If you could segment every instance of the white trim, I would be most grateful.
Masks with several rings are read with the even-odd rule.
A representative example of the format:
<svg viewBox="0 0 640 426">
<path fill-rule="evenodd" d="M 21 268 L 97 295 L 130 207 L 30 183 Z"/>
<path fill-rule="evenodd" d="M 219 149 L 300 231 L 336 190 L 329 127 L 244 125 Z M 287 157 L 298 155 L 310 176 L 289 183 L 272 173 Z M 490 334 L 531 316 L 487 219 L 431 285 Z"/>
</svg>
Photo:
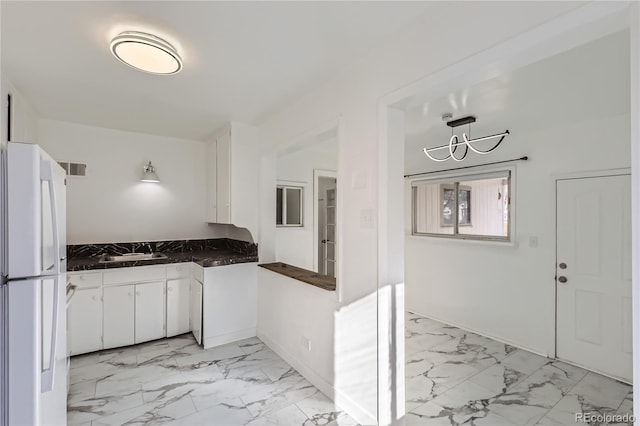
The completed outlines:
<svg viewBox="0 0 640 426">
<path fill-rule="evenodd" d="M 618 168 L 616 169 L 607 169 L 588 171 L 584 171 L 554 174 L 551 176 L 555 187 L 555 181 L 562 180 L 580 179 L 587 178 L 604 177 L 611 176 L 630 175 L 632 172 L 631 168 Z"/>
<path fill-rule="evenodd" d="M 292 355 L 282 347 L 274 342 L 269 336 L 262 332 L 258 332 L 257 337 L 261 340 L 273 351 L 302 375 L 306 379 L 336 404 L 340 408 L 345 411 L 355 419 L 359 424 L 368 425 L 378 424 L 375 415 L 366 411 L 363 407 L 354 401 L 341 391 L 335 387 L 312 369 L 307 366 L 303 363 L 298 361 L 296 357 Z"/>
<path fill-rule="evenodd" d="M 276 228 L 305 228 L 304 207 L 304 197 L 305 190 L 308 186 L 307 182 L 302 184 L 301 183 L 287 184 L 282 181 L 276 181 L 276 194 L 278 189 L 282 189 L 282 224 L 277 224 L 277 215 L 276 218 Z M 287 223 L 287 213 L 288 209 L 287 190 L 299 190 L 300 194 L 298 210 L 299 209 L 300 223 Z M 277 195 L 276 197 L 276 204 L 277 202 Z"/>
<path fill-rule="evenodd" d="M 414 208 L 413 193 L 409 196 L 411 197 L 410 206 L 411 209 L 409 235 L 405 231 L 405 236 L 432 242 L 437 241 L 457 241 L 463 244 L 476 244 L 509 247 L 517 247 L 517 229 L 516 225 L 517 221 L 517 164 L 508 164 L 510 165 L 496 166 L 492 166 L 485 169 L 476 170 L 475 173 L 468 174 L 460 174 L 463 170 L 459 171 L 456 175 L 455 171 L 439 173 L 434 173 L 434 180 L 417 177 L 407 180 L 411 187 L 412 192 L 414 183 L 430 181 L 433 183 L 442 182 L 449 182 L 453 179 L 457 179 L 464 178 L 468 180 L 476 180 L 496 178 L 500 177 L 499 173 L 509 172 L 509 195 L 510 199 L 509 212 L 509 239 L 495 239 L 485 236 L 466 236 L 463 234 L 452 235 L 420 234 L 413 232 L 414 224 Z M 406 214 L 403 216 L 406 221 Z"/>
<path fill-rule="evenodd" d="M 484 171 L 480 173 L 464 173 L 462 169 L 459 174 L 440 174 L 434 173 L 434 177 L 415 178 L 409 179 L 412 186 L 418 186 L 416 185 L 423 182 L 432 183 L 445 183 L 455 181 L 481 180 L 503 178 L 513 175 L 512 166 L 505 166 L 505 167 L 491 171 Z"/>
<path fill-rule="evenodd" d="M 640 114 L 640 59 L 638 51 L 640 47 L 640 6 L 635 1 L 630 8 L 630 25 L 631 29 L 630 38 L 630 118 L 631 162 L 632 218 L 636 218 L 632 223 L 632 299 L 633 329 L 633 380 L 636 385 L 633 389 L 633 413 L 640 413 L 640 363 L 640 331 L 638 327 L 640 323 L 640 262 L 638 258 L 640 251 L 640 224 L 637 219 L 640 215 L 640 124 L 637 118 Z"/>
</svg>

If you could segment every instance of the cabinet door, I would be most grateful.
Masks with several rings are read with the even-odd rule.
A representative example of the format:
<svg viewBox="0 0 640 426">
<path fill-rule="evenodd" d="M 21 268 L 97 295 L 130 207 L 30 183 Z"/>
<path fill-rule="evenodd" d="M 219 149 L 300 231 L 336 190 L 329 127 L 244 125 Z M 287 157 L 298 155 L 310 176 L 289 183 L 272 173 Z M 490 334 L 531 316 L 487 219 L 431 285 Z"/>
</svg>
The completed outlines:
<svg viewBox="0 0 640 426">
<path fill-rule="evenodd" d="M 209 167 L 208 168 L 207 195 L 207 221 L 213 223 L 217 223 L 217 148 L 217 142 L 213 141 L 208 145 L 207 150 Z"/>
<path fill-rule="evenodd" d="M 106 287 L 103 290 L 103 329 L 104 349 L 134 344 L 134 285 L 125 285 L 124 286 Z"/>
<path fill-rule="evenodd" d="M 135 343 L 139 343 L 160 338 L 165 337 L 165 281 L 154 282 L 139 284 L 135 284 Z"/>
<path fill-rule="evenodd" d="M 182 279 L 167 280 L 167 337 L 173 336 L 189 332 L 190 330 L 190 278 L 184 278 Z"/>
<path fill-rule="evenodd" d="M 230 188 L 231 149 L 230 142 L 231 144 L 230 134 L 228 133 L 218 138 L 216 142 L 217 146 L 216 163 L 216 184 L 217 192 L 216 196 L 217 216 L 217 223 L 231 223 Z"/>
<path fill-rule="evenodd" d="M 191 282 L 191 327 L 192 333 L 199 345 L 202 341 L 202 284 L 196 280 L 194 278 Z"/>
<path fill-rule="evenodd" d="M 70 355 L 74 355 L 96 351 L 102 349 L 102 288 L 77 290 L 68 308 L 68 342 Z"/>
</svg>

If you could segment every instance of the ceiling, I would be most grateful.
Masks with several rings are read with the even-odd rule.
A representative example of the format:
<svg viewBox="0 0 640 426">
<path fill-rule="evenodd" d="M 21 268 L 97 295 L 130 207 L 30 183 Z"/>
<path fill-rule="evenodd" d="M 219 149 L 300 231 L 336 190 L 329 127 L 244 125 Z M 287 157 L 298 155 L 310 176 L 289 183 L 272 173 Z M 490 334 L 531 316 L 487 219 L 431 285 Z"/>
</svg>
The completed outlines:
<svg viewBox="0 0 640 426">
<path fill-rule="evenodd" d="M 458 90 L 440 98 L 431 100 L 408 110 L 406 114 L 405 173 L 418 173 L 425 170 L 426 166 L 436 164 L 424 156 L 421 149 L 448 144 L 452 132 L 442 119 L 442 113 L 452 113 L 454 119 L 470 115 L 476 116 L 477 122 L 471 125 L 472 138 L 504 132 L 508 128 L 513 135 L 534 131 L 542 127 L 551 128 L 568 123 L 575 123 L 601 117 L 610 117 L 629 112 L 630 103 L 629 90 L 629 34 L 627 30 L 610 35 L 495 78 L 470 87 Z M 493 145 L 495 140 L 477 148 L 485 149 Z M 468 129 L 465 125 L 456 132 L 460 137 L 462 132 Z"/>
<path fill-rule="evenodd" d="M 11 82 L 25 95 L 41 117 L 118 129 L 201 140 L 226 121 L 254 122 L 330 76 L 390 36 L 400 31 L 430 8 L 429 2 L 197 2 L 168 1 L 74 2 L 43 1 L 39 2 L 1 1 L 2 71 L 7 73 Z M 110 53 L 109 42 L 112 37 L 125 30 L 149 32 L 166 39 L 177 47 L 184 60 L 184 70 L 175 76 L 157 76 L 138 72 L 117 61 Z"/>
</svg>

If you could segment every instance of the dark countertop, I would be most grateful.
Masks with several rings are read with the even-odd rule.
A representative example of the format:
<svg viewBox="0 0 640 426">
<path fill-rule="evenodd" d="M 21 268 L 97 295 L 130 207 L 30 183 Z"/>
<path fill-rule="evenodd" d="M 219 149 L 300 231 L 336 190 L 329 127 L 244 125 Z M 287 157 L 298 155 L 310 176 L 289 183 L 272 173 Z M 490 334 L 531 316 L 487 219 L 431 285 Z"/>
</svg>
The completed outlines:
<svg viewBox="0 0 640 426">
<path fill-rule="evenodd" d="M 116 268 L 180 263 L 193 262 L 203 267 L 212 267 L 241 263 L 258 262 L 258 255 L 245 254 L 225 248 L 212 248 L 207 250 L 197 251 L 163 252 L 168 258 L 128 262 L 119 262 L 99 263 L 99 256 L 71 258 L 67 263 L 67 271 L 100 270 Z"/>
<path fill-rule="evenodd" d="M 321 275 L 315 272 L 280 262 L 276 262 L 274 263 L 260 264 L 259 266 L 269 270 L 303 282 L 320 288 L 329 291 L 336 291 L 336 278 L 325 275 Z"/>
</svg>

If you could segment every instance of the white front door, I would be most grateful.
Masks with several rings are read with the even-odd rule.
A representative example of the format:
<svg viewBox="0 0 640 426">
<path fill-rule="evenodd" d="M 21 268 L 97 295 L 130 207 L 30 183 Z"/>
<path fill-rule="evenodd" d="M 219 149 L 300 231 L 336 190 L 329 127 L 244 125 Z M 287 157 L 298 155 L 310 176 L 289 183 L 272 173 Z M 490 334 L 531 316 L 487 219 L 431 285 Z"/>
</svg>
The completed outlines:
<svg viewBox="0 0 640 426">
<path fill-rule="evenodd" d="M 631 271 L 631 183 L 629 175 L 557 180 L 557 255 L 556 276 L 557 304 L 557 357 L 595 371 L 630 382 L 632 378 L 632 314 Z"/>
</svg>

